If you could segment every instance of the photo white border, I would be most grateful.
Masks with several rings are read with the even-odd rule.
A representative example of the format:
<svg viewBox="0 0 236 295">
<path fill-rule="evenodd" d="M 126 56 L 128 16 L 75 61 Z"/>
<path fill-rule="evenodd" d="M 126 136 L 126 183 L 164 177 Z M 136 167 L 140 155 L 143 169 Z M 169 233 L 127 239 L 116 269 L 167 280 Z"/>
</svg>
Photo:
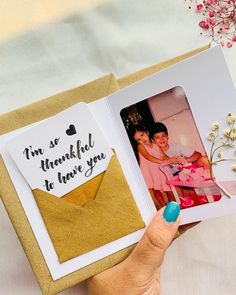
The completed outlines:
<svg viewBox="0 0 236 295">
<path fill-rule="evenodd" d="M 120 91 L 113 94 L 108 97 L 108 103 L 116 124 L 116 129 L 123 141 L 120 153 L 125 152 L 125 161 L 129 162 L 132 168 L 136 171 L 136 175 L 139 180 L 140 188 L 144 194 L 144 198 L 150 198 L 149 194 L 147 190 L 143 190 L 143 186 L 146 186 L 136 159 L 124 125 L 120 115 L 121 110 L 125 108 L 166 91 L 177 86 L 182 87 L 185 93 L 204 147 L 209 156 L 210 144 L 207 140 L 207 136 L 210 131 L 212 123 L 216 121 L 220 122 L 224 130 L 224 123 L 226 129 L 226 114 L 236 111 L 236 104 L 236 92 L 220 46 L 216 46 L 191 57 L 142 80 Z M 236 200 L 235 195 L 230 199 L 223 195 L 220 201 L 199 206 L 188 208 L 181 210 L 181 224 L 189 223 L 236 212 Z M 224 181 L 231 181 L 235 178 L 235 174 L 230 168 L 228 163 L 224 163 L 217 167 L 214 171 L 217 180 Z"/>
</svg>

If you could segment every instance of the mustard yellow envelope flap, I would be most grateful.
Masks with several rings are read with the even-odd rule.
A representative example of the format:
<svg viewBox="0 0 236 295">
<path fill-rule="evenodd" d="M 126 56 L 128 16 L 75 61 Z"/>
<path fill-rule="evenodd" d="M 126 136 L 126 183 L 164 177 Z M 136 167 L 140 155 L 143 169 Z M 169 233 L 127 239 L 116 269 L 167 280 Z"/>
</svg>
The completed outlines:
<svg viewBox="0 0 236 295">
<path fill-rule="evenodd" d="M 146 225 L 143 222 L 123 173 L 116 155 L 113 155 L 105 172 L 71 192 L 72 197 L 68 193 L 65 197 L 59 198 L 41 190 L 37 189 L 33 191 L 37 203 L 58 257 L 60 263 L 61 263 L 97 248 L 142 228 Z"/>
</svg>

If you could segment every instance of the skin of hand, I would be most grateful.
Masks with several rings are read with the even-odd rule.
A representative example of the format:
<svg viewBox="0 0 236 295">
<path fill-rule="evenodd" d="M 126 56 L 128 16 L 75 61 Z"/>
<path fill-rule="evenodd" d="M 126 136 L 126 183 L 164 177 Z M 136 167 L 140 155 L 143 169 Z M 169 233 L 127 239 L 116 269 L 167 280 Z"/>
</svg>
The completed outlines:
<svg viewBox="0 0 236 295">
<path fill-rule="evenodd" d="M 178 164 L 179 162 L 179 157 L 171 157 L 166 160 L 163 160 L 162 163 L 165 164 L 169 165 L 170 164 Z"/>
<path fill-rule="evenodd" d="M 187 159 L 181 156 L 178 156 L 177 159 L 178 163 L 183 165 L 188 164 L 188 161 L 186 160 Z"/>
<path fill-rule="evenodd" d="M 203 155 L 199 152 L 195 151 L 190 157 L 185 157 L 186 161 L 189 163 L 195 162 L 199 160 L 202 156 Z"/>
<path fill-rule="evenodd" d="M 177 232 L 180 220 L 179 213 L 179 205 L 174 202 L 170 202 L 166 207 L 159 210 L 146 230 L 142 238 L 128 258 L 119 264 L 99 274 L 88 280 L 88 294 L 91 295 L 132 295 L 160 295 L 160 268 L 163 262 L 164 256 L 166 251 L 172 242 Z M 168 215 L 168 209 L 169 211 L 169 218 Z"/>
</svg>

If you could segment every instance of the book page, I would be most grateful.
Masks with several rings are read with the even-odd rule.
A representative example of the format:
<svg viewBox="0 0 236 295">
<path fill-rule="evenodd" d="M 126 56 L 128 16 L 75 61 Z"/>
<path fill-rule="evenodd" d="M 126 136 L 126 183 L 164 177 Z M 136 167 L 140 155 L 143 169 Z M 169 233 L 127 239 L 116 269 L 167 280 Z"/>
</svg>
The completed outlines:
<svg viewBox="0 0 236 295">
<path fill-rule="evenodd" d="M 229 123 L 229 115 L 234 111 L 236 92 L 220 47 L 214 47 L 174 65 L 109 96 L 107 102 L 116 123 L 117 132 L 122 140 L 117 149 L 140 183 L 140 191 L 144 192 L 144 187 L 149 188 L 150 195 L 143 193 L 142 197 L 151 199 L 151 189 L 157 201 L 156 207 L 163 206 L 170 200 L 175 200 L 181 205 L 181 224 L 184 224 L 226 214 L 236 210 L 235 196 L 236 194 L 235 173 L 231 167 L 236 161 L 221 161 L 214 166 L 212 151 L 214 147 L 210 137 L 214 123 L 219 121 L 220 131 L 225 140 L 224 130 L 228 128 L 234 130 L 233 123 Z M 153 163 L 144 165 L 145 160 L 138 149 L 142 144 L 150 158 L 178 158 L 171 167 L 163 164 L 164 162 L 155 163 L 157 172 L 153 173 Z M 226 154 L 226 158 L 235 159 L 234 149 L 225 148 L 218 151 Z M 155 125 L 162 125 L 166 128 L 153 133 Z M 132 134 L 132 130 L 139 126 L 138 132 Z M 221 136 L 216 130 L 215 136 L 221 140 Z M 165 175 L 165 182 L 161 180 Z M 160 133 L 163 138 L 159 138 Z M 233 136 L 231 140 L 233 145 Z M 226 146 L 228 142 L 226 137 Z"/>
<path fill-rule="evenodd" d="M 100 99 L 88 104 L 88 106 L 99 125 L 99 126 L 103 131 L 106 138 L 107 142 L 109 142 L 111 148 L 114 148 L 121 165 L 127 181 L 133 194 L 133 196 L 141 214 L 145 224 L 148 224 L 156 211 L 153 203 L 150 198 L 149 193 L 145 184 L 142 177 L 137 172 L 138 168 L 136 162 L 130 160 L 130 155 L 132 158 L 132 153 L 129 153 L 125 148 L 123 141 L 123 137 L 115 120 L 111 111 L 109 107 L 108 101 L 109 97 L 105 97 L 107 98 Z"/>
</svg>

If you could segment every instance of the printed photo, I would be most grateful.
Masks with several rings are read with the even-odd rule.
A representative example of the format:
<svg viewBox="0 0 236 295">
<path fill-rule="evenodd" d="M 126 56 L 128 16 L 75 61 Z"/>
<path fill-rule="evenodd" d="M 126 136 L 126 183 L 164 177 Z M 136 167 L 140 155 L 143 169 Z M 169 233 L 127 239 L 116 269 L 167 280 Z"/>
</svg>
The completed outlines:
<svg viewBox="0 0 236 295">
<path fill-rule="evenodd" d="M 214 183 L 208 159 L 198 131 L 185 93 L 182 87 L 177 86 L 173 88 L 125 108 L 120 113 L 123 122 L 146 184 L 157 210 L 164 206 L 170 201 L 177 201 L 183 209 L 218 201 L 221 199 L 220 191 Z"/>
</svg>

